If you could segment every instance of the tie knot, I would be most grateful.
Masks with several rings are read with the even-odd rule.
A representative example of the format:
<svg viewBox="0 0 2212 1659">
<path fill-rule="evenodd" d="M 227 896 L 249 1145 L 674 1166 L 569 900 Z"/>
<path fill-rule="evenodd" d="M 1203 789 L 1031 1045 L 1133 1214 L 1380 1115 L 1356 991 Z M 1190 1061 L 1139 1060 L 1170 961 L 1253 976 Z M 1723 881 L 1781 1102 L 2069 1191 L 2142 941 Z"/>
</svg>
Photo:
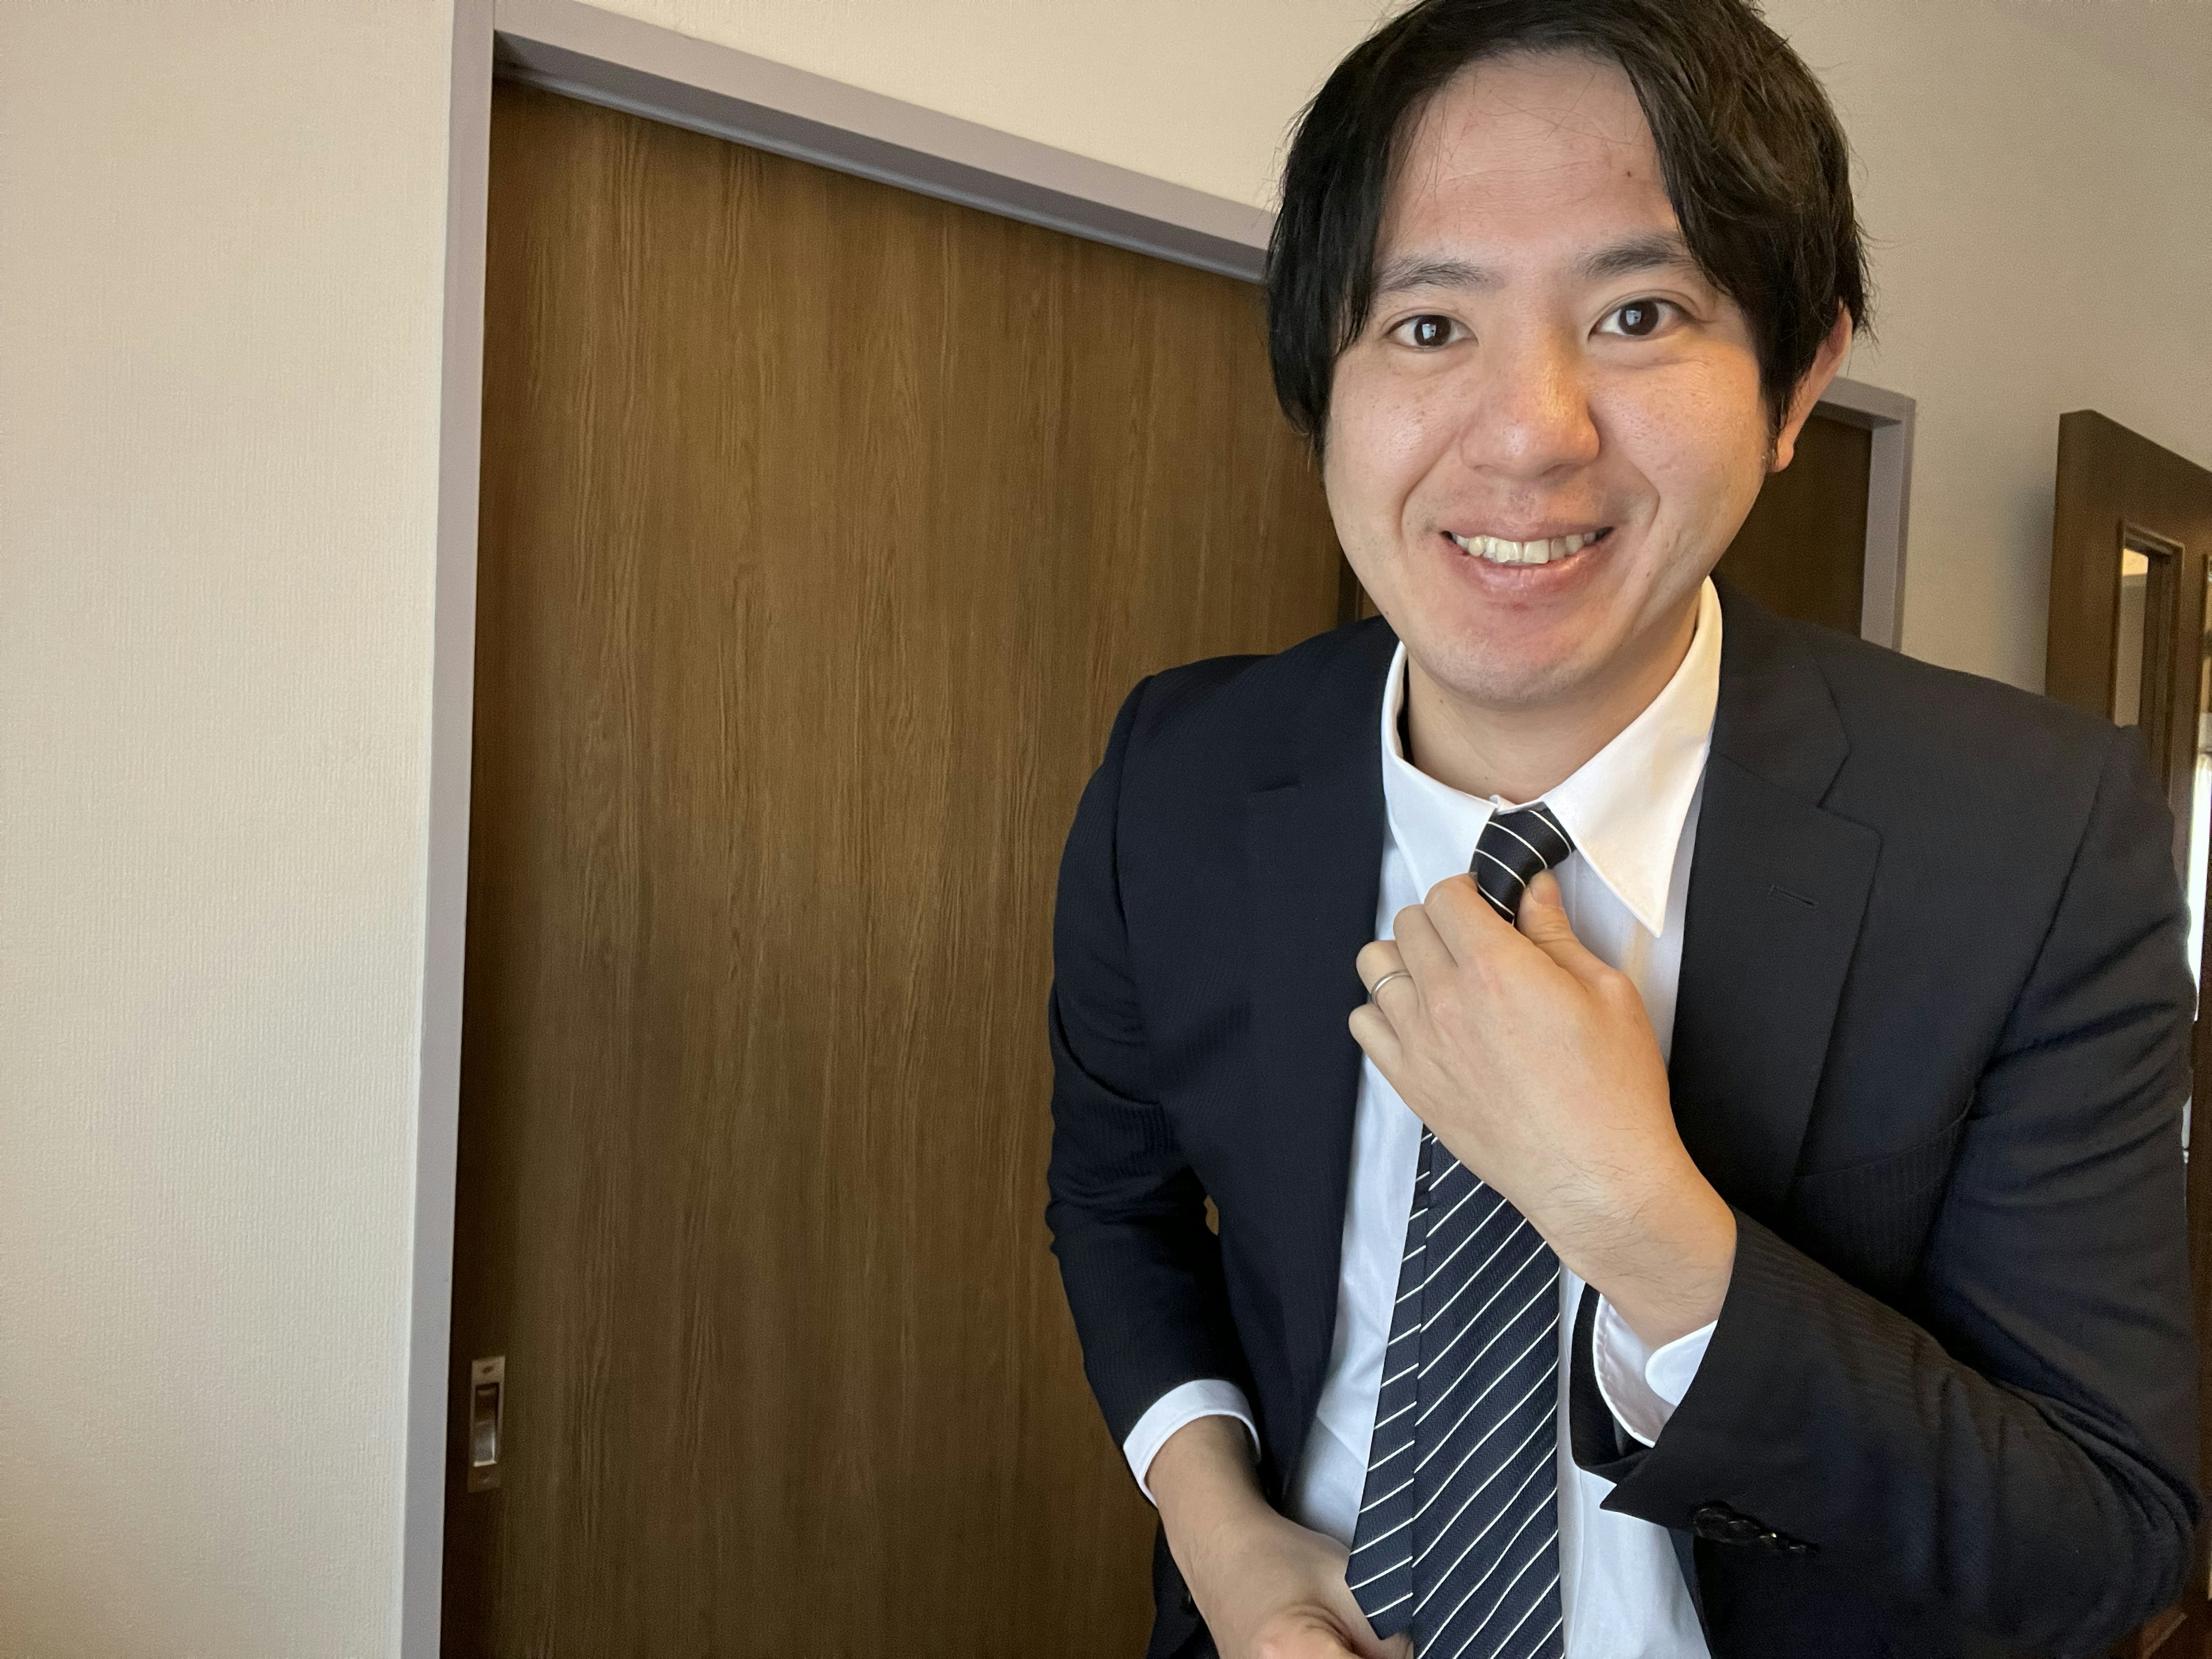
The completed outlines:
<svg viewBox="0 0 2212 1659">
<path fill-rule="evenodd" d="M 1559 866 L 1574 851 L 1573 842 L 1548 807 L 1540 803 L 1527 808 L 1495 812 L 1481 832 L 1469 870 L 1478 887 L 1494 908 L 1510 923 L 1515 921 L 1527 886 L 1541 871 Z"/>
</svg>

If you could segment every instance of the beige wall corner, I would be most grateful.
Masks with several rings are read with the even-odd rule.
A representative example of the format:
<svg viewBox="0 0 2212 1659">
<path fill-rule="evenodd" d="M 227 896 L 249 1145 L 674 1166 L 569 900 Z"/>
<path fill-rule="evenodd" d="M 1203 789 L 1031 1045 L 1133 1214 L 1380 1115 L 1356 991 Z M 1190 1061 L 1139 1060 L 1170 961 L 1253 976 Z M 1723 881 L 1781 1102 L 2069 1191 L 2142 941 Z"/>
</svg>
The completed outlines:
<svg viewBox="0 0 2212 1659">
<path fill-rule="evenodd" d="M 0 1653 L 55 1659 L 297 1659 L 394 1651 L 422 946 L 450 21 L 448 5 L 38 3 L 0 6 Z"/>
<path fill-rule="evenodd" d="M 1113 0 L 1112 3 L 1025 0 L 843 0 L 833 8 L 775 0 L 615 0 L 603 9 L 1224 198 L 1272 208 L 1279 157 L 1293 119 L 1338 59 L 1397 6 L 1386 0 L 1234 0 L 1195 7 L 1182 0 Z"/>
<path fill-rule="evenodd" d="M 2203 157 L 2212 154 L 2212 93 L 2185 101 L 2143 69 L 2154 34 L 2191 9 L 2124 0 L 2096 10 L 1975 0 L 1770 0 L 1768 15 L 1825 80 L 1852 137 L 1862 214 L 1871 237 L 1878 342 L 1856 352 L 1846 373 L 1918 400 L 1903 647 L 1913 654 L 2039 690 L 2043 675 L 2052 491 L 2059 414 L 2091 406 L 2198 462 L 2212 464 L 2212 317 L 2198 299 L 2212 279 L 2212 194 L 2204 184 Z M 2044 13 L 2076 13 L 2071 33 L 2053 29 Z"/>
</svg>

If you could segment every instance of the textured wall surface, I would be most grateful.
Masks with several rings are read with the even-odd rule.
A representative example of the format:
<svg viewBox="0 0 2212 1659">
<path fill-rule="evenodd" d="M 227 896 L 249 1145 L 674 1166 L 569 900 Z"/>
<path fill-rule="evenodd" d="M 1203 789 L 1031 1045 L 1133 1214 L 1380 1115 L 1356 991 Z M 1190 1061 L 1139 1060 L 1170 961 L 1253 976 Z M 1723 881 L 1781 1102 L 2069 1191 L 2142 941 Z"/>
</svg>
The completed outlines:
<svg viewBox="0 0 2212 1659">
<path fill-rule="evenodd" d="M 395 1654 L 422 955 L 450 0 L 0 0 L 0 1654 L 9 1659 L 343 1659 Z M 1774 0 L 1772 15 L 1829 82 L 1854 136 L 1881 289 L 1882 335 L 1851 372 L 1920 400 L 1905 643 L 1919 655 L 2039 684 L 2056 420 L 2087 404 L 2212 463 L 2211 109 L 2180 70 L 2191 25 L 2176 1 L 2115 0 L 2057 19 L 2031 0 Z M 619 0 L 648 20 L 1218 194 L 1261 203 L 1294 112 L 1379 9 L 1358 0 Z"/>
<path fill-rule="evenodd" d="M 1824 79 L 1852 135 L 1863 216 L 1872 237 L 1879 340 L 1856 352 L 1848 374 L 1915 397 L 1919 408 L 1904 643 L 1911 654 L 2041 688 L 2057 416 L 2090 406 L 2201 463 L 2212 465 L 2212 313 L 2201 301 L 2212 276 L 2212 82 L 2194 103 L 2175 96 L 2150 70 L 2160 44 L 2212 64 L 2212 7 L 2115 5 L 2100 39 L 2094 3 L 1978 4 L 1976 0 L 1773 0 L 1768 13 Z"/>
<path fill-rule="evenodd" d="M 394 1651 L 421 939 L 448 35 L 444 6 L 10 1 L 0 7 L 0 1654 L 9 1659 L 348 1659 Z"/>
</svg>

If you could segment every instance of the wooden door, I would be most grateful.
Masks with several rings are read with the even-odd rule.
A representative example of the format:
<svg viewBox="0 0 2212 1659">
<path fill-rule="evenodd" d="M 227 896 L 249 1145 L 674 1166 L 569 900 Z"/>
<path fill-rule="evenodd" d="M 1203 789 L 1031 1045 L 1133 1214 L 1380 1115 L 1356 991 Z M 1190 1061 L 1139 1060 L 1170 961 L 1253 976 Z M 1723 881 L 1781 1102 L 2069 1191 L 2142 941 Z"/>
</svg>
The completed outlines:
<svg viewBox="0 0 2212 1659">
<path fill-rule="evenodd" d="M 528 89 L 501 86 L 495 100 L 444 1650 L 450 1656 L 1124 1656 L 1142 1650 L 1152 1522 L 1089 1396 L 1041 1215 L 1050 1116 L 1044 1020 L 1054 883 L 1061 840 L 1120 698 L 1144 672 L 1213 653 L 1275 651 L 1338 621 L 1340 560 L 1315 473 L 1271 398 L 1257 292 L 1247 286 Z M 497 1356 L 506 1367 L 495 1488 L 469 1490 L 471 1364 Z"/>
<path fill-rule="evenodd" d="M 1747 517 L 1717 565 L 1716 572 L 1778 614 L 1858 635 L 1861 630 L 1872 461 L 1872 432 L 1816 410 L 1802 428 L 1790 466 L 1768 476 Z"/>
<path fill-rule="evenodd" d="M 2045 688 L 2049 695 L 2140 729 L 2177 816 L 2177 861 L 2186 856 L 2197 742 L 2208 550 L 2212 550 L 2212 474 L 2092 410 L 2062 416 L 2055 496 Z"/>
<path fill-rule="evenodd" d="M 2047 694 L 2139 730 L 2176 815 L 2173 854 L 2192 908 L 2200 987 L 2206 966 L 2206 818 L 2212 814 L 2212 759 L 2205 753 L 2212 703 L 2212 637 L 2207 637 L 2207 554 L 2212 551 L 2212 473 L 2099 414 L 2084 410 L 2060 419 L 2047 635 Z M 2124 1654 L 2195 1654 L 2212 1644 L 2211 1559 L 2203 1539 L 2183 1601 L 2121 1645 Z M 2191 1256 L 2200 1331 L 2212 1333 L 2212 1157 L 2194 1158 L 2187 1181 Z M 2212 1100 L 2212 1020 L 2200 1017 L 2194 1039 L 2194 1100 Z M 2200 1477 L 2212 1491 L 2212 1416 L 2200 1416 Z M 2212 1409 L 2212 1367 L 2199 1362 L 2200 1414 Z"/>
</svg>

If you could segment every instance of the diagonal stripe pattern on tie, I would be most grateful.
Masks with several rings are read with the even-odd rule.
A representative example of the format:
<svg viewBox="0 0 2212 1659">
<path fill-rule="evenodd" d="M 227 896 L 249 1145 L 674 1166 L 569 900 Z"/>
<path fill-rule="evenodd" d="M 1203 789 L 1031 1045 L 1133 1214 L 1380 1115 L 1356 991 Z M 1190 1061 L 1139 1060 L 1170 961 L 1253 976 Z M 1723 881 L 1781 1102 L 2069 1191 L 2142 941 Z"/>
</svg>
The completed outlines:
<svg viewBox="0 0 2212 1659">
<path fill-rule="evenodd" d="M 1377 1404 L 1370 1462 L 1346 1579 L 1381 1636 L 1411 1629 L 1419 1659 L 1559 1659 L 1564 1650 L 1557 1528 L 1558 1259 L 1534 1228 L 1425 1129 Z M 1572 853 L 1572 842 L 1547 807 L 1495 813 L 1481 834 L 1469 871 L 1486 900 L 1511 922 L 1529 881 Z"/>
</svg>

